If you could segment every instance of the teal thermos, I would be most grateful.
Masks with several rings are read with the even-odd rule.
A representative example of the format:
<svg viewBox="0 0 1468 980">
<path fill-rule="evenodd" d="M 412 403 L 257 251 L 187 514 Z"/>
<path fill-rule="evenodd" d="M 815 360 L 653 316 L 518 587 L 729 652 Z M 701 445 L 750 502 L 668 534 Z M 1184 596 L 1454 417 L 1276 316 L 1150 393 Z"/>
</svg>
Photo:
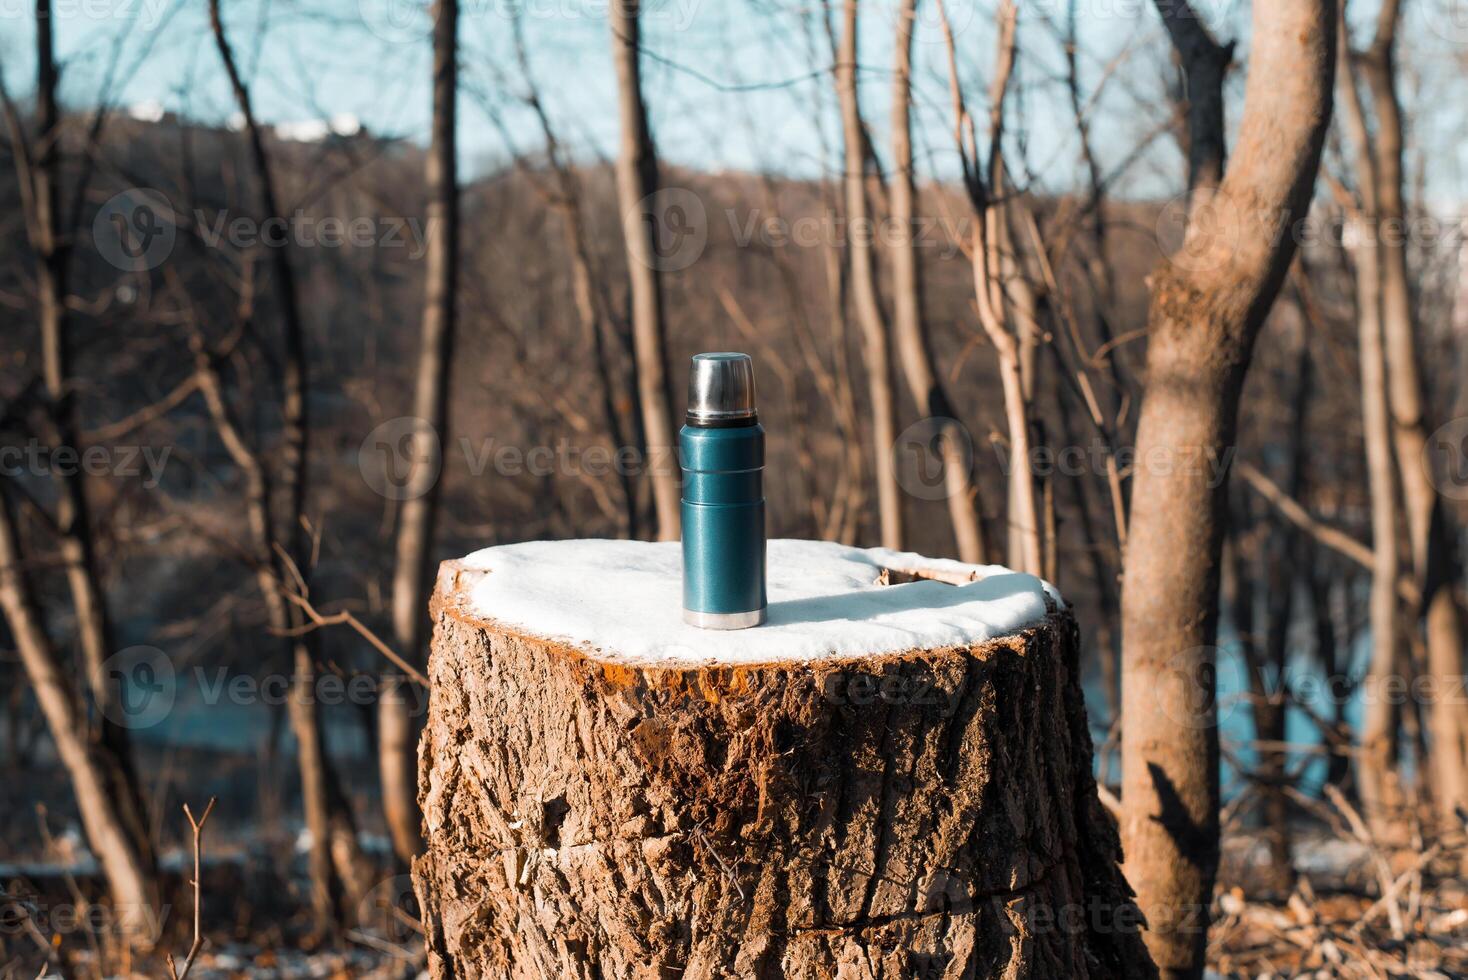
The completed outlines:
<svg viewBox="0 0 1468 980">
<path fill-rule="evenodd" d="M 688 624 L 707 629 L 743 629 L 766 621 L 766 560 L 765 509 L 762 474 L 764 465 L 764 431 L 757 419 L 752 359 L 744 353 L 699 353 L 692 360 L 686 421 L 678 436 L 683 482 L 681 499 L 684 619 Z"/>
</svg>

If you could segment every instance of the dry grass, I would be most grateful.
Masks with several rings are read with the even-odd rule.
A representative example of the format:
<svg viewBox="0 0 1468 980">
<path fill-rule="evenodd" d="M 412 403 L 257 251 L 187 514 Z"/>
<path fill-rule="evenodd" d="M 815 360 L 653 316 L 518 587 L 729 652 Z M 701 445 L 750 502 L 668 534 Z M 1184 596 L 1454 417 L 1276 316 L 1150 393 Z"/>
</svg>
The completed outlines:
<svg viewBox="0 0 1468 980">
<path fill-rule="evenodd" d="M 1262 898 L 1263 888 L 1250 892 L 1250 870 L 1260 870 L 1254 856 L 1265 852 L 1248 834 L 1231 840 L 1226 848 L 1225 881 L 1216 900 L 1209 945 L 1210 969 L 1225 977 L 1468 978 L 1468 886 L 1462 873 L 1468 858 L 1468 840 L 1461 831 L 1425 840 L 1415 819 L 1405 818 L 1393 823 L 1395 844 L 1380 844 L 1348 820 L 1297 842 L 1297 879 L 1287 897 Z M 1326 860 L 1300 860 L 1307 853 Z"/>
</svg>

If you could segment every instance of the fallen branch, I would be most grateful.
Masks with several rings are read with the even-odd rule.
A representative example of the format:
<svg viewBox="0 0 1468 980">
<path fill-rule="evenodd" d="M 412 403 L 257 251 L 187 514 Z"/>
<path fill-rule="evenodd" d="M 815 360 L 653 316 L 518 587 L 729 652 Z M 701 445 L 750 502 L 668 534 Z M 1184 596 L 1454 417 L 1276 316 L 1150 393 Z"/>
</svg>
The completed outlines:
<svg viewBox="0 0 1468 980">
<path fill-rule="evenodd" d="M 1400 875 L 1385 888 L 1382 894 L 1366 911 L 1350 931 L 1353 936 L 1358 936 L 1373 919 L 1383 911 L 1387 910 L 1389 903 L 1394 904 L 1396 896 L 1404 886 L 1433 861 L 1443 849 L 1441 843 L 1435 843 L 1425 851 Z"/>
<path fill-rule="evenodd" d="M 1395 890 L 1389 867 L 1379 848 L 1375 839 L 1363 817 L 1346 799 L 1343 793 L 1334 785 L 1327 783 L 1323 789 L 1333 805 L 1345 818 L 1353 834 L 1369 851 L 1381 890 L 1380 903 L 1385 903 L 1393 938 L 1398 941 L 1405 939 L 1405 928 L 1400 907 L 1395 900 Z"/>
</svg>

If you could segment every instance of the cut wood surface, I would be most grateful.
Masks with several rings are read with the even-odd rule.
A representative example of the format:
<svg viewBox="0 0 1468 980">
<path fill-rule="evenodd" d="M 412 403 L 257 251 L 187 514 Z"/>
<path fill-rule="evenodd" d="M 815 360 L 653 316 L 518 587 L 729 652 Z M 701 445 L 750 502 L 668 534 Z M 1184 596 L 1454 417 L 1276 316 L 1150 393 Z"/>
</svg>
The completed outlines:
<svg viewBox="0 0 1468 980">
<path fill-rule="evenodd" d="M 679 657 L 629 656 L 575 636 L 577 617 L 599 602 L 570 562 L 644 551 L 643 575 L 656 579 L 670 545 L 632 542 L 562 542 L 541 557 L 565 584 L 566 629 L 508 624 L 496 617 L 489 578 L 525 574 L 523 545 L 489 550 L 441 567 L 433 605 L 430 715 L 420 750 L 419 791 L 428 850 L 413 865 L 434 978 L 826 978 L 1113 977 L 1156 976 L 1139 938 L 1140 918 L 1119 870 L 1117 832 L 1096 797 L 1091 744 L 1077 671 L 1077 626 L 1068 609 L 1046 588 L 1036 617 L 993 636 L 994 608 L 995 581 L 1008 579 L 1007 596 L 1039 581 L 998 569 L 808 542 L 770 542 L 770 625 L 740 633 L 740 643 L 781 646 L 798 629 L 803 656 L 720 657 L 721 635 L 686 628 Z M 856 628 L 900 634 L 925 607 L 936 629 L 958 631 L 958 641 L 861 654 L 825 655 L 806 641 L 813 624 L 839 642 Z M 845 578 L 866 559 L 871 579 L 850 584 L 851 604 L 810 604 L 782 572 L 782 561 L 810 560 L 824 549 Z M 676 562 L 671 564 L 668 611 L 641 605 L 658 599 L 651 586 L 625 599 L 623 620 L 655 632 L 679 616 Z M 863 623 L 811 618 L 832 609 L 866 611 Z"/>
</svg>

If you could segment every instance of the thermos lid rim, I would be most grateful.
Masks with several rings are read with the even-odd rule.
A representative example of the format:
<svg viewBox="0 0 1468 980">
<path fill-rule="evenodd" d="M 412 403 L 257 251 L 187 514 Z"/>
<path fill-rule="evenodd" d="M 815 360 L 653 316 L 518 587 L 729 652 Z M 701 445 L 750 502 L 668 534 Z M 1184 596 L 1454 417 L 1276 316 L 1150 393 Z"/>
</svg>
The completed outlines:
<svg viewBox="0 0 1468 980">
<path fill-rule="evenodd" d="M 725 421 L 754 418 L 756 414 L 755 403 L 755 385 L 752 358 L 747 354 L 736 352 L 705 352 L 692 357 L 689 380 L 687 418 L 691 421 Z"/>
</svg>

